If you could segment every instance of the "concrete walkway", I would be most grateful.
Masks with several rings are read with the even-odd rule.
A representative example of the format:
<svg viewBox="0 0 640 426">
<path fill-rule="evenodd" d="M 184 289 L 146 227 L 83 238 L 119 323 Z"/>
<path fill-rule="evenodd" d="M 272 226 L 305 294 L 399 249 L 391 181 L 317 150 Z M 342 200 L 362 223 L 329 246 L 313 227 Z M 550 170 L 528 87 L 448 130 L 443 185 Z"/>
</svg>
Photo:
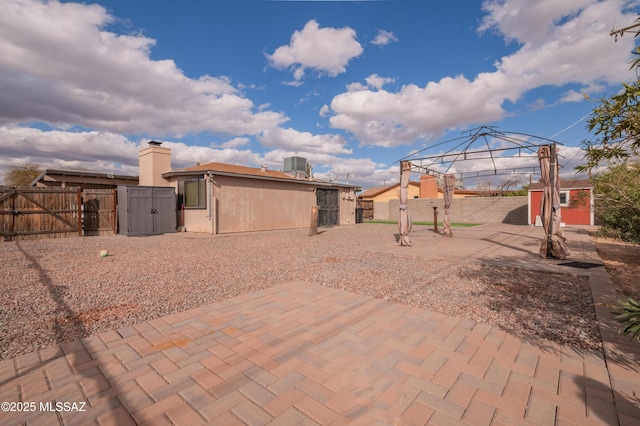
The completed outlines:
<svg viewBox="0 0 640 426">
<path fill-rule="evenodd" d="M 287 425 L 373 424 L 566 425 L 640 425 L 640 345 L 617 335 L 618 324 L 611 321 L 610 309 L 602 305 L 616 301 L 609 278 L 584 229 L 567 230 L 572 257 L 565 261 L 539 259 L 540 228 L 496 225 L 454 230 L 455 238 L 444 238 L 424 228 L 413 233 L 413 247 L 400 247 L 392 242 L 371 251 L 465 262 L 478 261 L 566 273 L 585 274 L 590 278 L 605 347 L 605 355 L 532 339 L 523 339 L 496 327 L 304 282 L 293 282 L 207 306 L 55 346 L 0 363 L 0 400 L 23 412 L 0 412 L 0 424 L 125 424 L 180 425 L 214 424 Z"/>
</svg>

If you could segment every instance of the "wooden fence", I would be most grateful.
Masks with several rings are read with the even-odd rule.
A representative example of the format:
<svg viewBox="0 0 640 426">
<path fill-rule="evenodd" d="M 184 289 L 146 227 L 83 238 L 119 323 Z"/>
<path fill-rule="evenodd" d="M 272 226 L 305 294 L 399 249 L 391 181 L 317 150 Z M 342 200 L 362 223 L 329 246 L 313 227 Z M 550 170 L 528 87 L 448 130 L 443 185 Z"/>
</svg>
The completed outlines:
<svg viewBox="0 0 640 426">
<path fill-rule="evenodd" d="M 5 240 L 43 238 L 56 238 L 72 236 L 113 234 L 117 232 L 117 224 L 116 191 L 111 189 L 105 190 L 70 188 L 12 187 L 0 187 L 0 234 Z"/>
<path fill-rule="evenodd" d="M 362 215 L 363 219 L 373 219 L 374 217 L 374 201 L 370 200 L 358 199 L 357 202 L 357 208 L 361 208 L 363 212 Z"/>
</svg>

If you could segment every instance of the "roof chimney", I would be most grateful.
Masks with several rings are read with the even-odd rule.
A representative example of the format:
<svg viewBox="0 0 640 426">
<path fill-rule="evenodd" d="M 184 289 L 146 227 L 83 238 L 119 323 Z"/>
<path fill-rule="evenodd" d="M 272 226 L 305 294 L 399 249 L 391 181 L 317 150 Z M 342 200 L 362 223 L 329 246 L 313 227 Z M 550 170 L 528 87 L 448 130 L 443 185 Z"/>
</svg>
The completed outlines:
<svg viewBox="0 0 640 426">
<path fill-rule="evenodd" d="M 420 176 L 420 183 L 419 198 L 428 198 L 433 199 L 438 198 L 438 187 L 437 182 L 435 176 L 426 174 Z"/>
<path fill-rule="evenodd" d="M 162 177 L 162 173 L 171 171 L 171 149 L 162 147 L 162 142 L 150 141 L 147 147 L 139 150 L 139 185 L 144 186 L 170 186 L 168 181 Z"/>
</svg>

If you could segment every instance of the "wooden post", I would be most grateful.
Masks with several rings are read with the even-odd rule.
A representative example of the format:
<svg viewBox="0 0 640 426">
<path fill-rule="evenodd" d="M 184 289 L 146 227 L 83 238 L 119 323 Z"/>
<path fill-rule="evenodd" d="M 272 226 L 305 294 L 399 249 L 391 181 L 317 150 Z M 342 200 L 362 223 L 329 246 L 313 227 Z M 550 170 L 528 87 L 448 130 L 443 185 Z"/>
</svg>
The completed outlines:
<svg viewBox="0 0 640 426">
<path fill-rule="evenodd" d="M 18 193 L 15 187 L 13 187 L 13 189 L 11 193 L 10 192 L 11 198 L 11 227 L 8 236 L 8 241 L 12 241 L 14 235 L 18 235 L 15 232 L 15 217 L 17 213 L 15 204 Z"/>
<path fill-rule="evenodd" d="M 438 233 L 438 228 L 437 211 L 437 206 L 433 206 L 434 222 L 434 232 L 437 233 Z"/>
<path fill-rule="evenodd" d="M 78 236 L 82 236 L 82 194 L 81 189 L 79 186 L 77 189 L 77 206 L 78 212 L 77 210 L 78 220 Z"/>
<path fill-rule="evenodd" d="M 112 192 L 112 203 L 114 215 L 113 218 L 113 231 L 114 235 L 116 235 L 118 230 L 118 213 L 117 194 L 117 190 L 115 187 Z"/>
<path fill-rule="evenodd" d="M 313 236 L 317 234 L 318 222 L 318 209 L 319 209 L 318 205 L 314 205 L 311 212 L 310 231 L 309 236 Z"/>
</svg>

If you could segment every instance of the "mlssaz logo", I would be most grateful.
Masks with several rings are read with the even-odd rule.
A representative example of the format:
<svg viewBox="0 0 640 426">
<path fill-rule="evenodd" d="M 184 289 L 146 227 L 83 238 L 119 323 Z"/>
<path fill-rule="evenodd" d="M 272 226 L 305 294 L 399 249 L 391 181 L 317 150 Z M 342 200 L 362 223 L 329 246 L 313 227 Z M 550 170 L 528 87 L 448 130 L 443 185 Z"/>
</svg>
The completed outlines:
<svg viewBox="0 0 640 426">
<path fill-rule="evenodd" d="M 40 411 L 57 412 L 82 412 L 86 411 L 86 402 L 72 402 L 50 401 L 45 402 L 40 402 Z"/>
</svg>

